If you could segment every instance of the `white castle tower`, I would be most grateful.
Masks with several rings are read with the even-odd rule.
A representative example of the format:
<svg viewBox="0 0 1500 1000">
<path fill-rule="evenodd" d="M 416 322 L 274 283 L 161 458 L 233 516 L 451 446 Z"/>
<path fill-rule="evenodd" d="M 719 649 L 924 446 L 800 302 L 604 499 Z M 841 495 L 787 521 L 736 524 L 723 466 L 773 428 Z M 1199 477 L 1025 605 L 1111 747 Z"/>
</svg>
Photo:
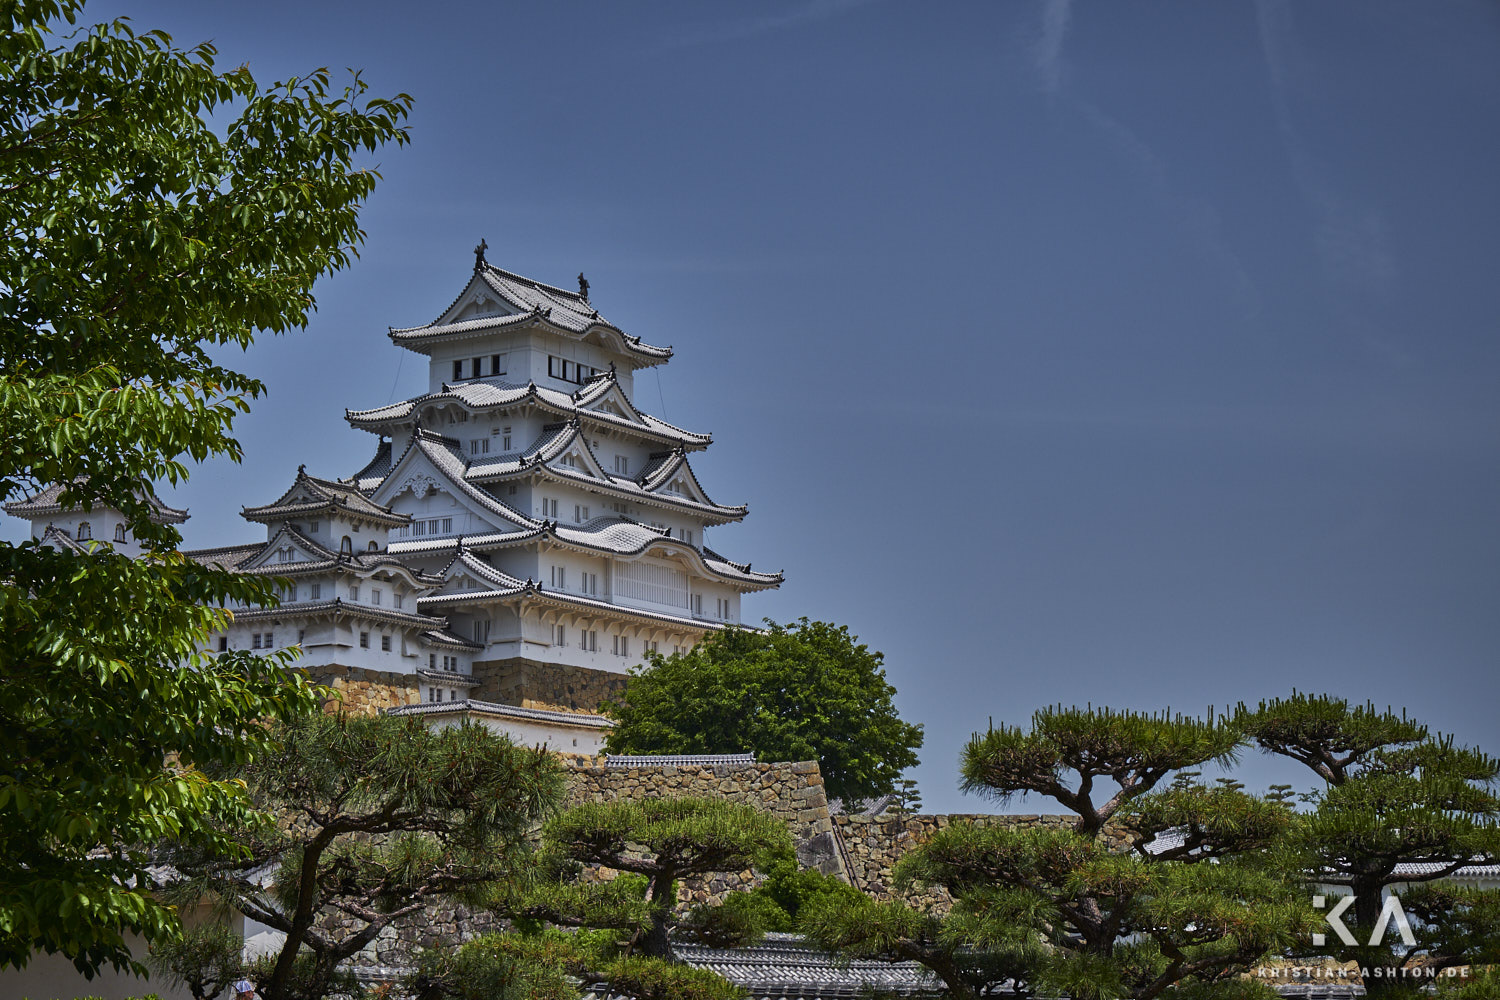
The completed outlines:
<svg viewBox="0 0 1500 1000">
<path fill-rule="evenodd" d="M 481 243 L 468 284 L 430 325 L 389 331 L 395 344 L 430 358 L 429 392 L 397 404 L 345 413 L 352 426 L 380 436 L 374 459 L 349 479 L 319 478 L 302 469 L 278 499 L 240 512 L 245 519 L 264 526 L 264 537 L 245 544 L 185 552 L 197 562 L 282 581 L 275 607 L 235 607 L 227 630 L 210 638 L 210 651 L 301 649 L 300 663 L 313 678 L 338 688 L 348 708 L 427 715 L 435 726 L 472 717 L 522 740 L 589 754 L 598 751 L 610 722 L 593 712 L 623 689 L 626 672 L 652 650 L 667 654 L 688 650 L 711 631 L 740 623 L 742 594 L 780 586 L 782 574 L 757 572 L 716 552 L 706 543 L 709 529 L 745 517 L 747 509 L 711 500 L 691 468 L 689 456 L 709 447 L 711 436 L 677 427 L 638 409 L 632 400 L 635 371 L 666 363 L 672 352 L 627 334 L 598 314 L 581 274 L 577 292 L 541 284 L 486 264 Z M 99 545 L 139 555 L 118 511 L 63 508 L 61 486 L 5 508 L 32 521 L 34 537 L 82 552 Z M 176 523 L 188 516 L 154 500 L 159 520 Z"/>
<path fill-rule="evenodd" d="M 440 575 L 444 582 L 416 599 L 417 612 L 448 620 L 448 632 L 475 645 L 461 660 L 473 678 L 473 699 L 546 710 L 590 710 L 623 687 L 623 674 L 649 650 L 670 653 L 691 648 L 709 631 L 741 622 L 741 595 L 780 585 L 781 574 L 758 572 L 718 554 L 707 544 L 708 529 L 745 517 L 746 507 L 716 504 L 695 476 L 688 457 L 710 445 L 711 436 L 682 429 L 641 411 L 632 400 L 635 371 L 667 363 L 672 350 L 648 344 L 606 321 L 589 301 L 586 281 L 574 293 L 489 266 L 480 245 L 469 281 L 447 309 L 429 325 L 389 331 L 393 343 L 430 358 L 429 392 L 418 397 L 376 409 L 347 411 L 349 423 L 381 437 L 374 459 L 349 481 L 374 505 L 395 515 L 381 548 L 427 578 Z"/>
</svg>

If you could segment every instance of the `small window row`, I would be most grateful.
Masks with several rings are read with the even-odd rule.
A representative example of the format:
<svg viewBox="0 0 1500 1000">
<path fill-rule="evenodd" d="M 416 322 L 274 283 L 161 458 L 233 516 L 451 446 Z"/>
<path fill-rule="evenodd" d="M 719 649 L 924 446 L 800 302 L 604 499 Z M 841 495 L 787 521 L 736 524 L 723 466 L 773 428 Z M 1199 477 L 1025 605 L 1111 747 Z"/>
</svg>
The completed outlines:
<svg viewBox="0 0 1500 1000">
<path fill-rule="evenodd" d="M 455 359 L 452 363 L 452 379 L 456 381 L 468 378 L 472 379 L 490 376 L 497 376 L 506 374 L 506 356 L 502 354 L 493 354 L 486 358 L 482 356 L 465 359 Z M 488 373 L 484 371 L 486 359 L 488 363 Z"/>
</svg>

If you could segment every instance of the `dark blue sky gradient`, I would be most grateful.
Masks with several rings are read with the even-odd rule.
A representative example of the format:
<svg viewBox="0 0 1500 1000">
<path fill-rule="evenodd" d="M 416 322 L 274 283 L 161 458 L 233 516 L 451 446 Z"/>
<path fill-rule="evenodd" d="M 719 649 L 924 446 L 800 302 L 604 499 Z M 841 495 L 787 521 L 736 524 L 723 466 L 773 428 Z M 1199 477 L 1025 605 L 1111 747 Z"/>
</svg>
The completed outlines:
<svg viewBox="0 0 1500 1000">
<path fill-rule="evenodd" d="M 375 442 L 344 424 L 341 412 L 422 392 L 426 360 L 390 346 L 384 329 L 430 321 L 463 286 L 480 236 L 498 265 L 566 286 L 584 270 L 602 313 L 628 331 L 678 350 L 670 366 L 637 382 L 640 405 L 718 441 L 695 465 L 715 500 L 752 506 L 747 522 L 711 532 L 716 549 L 788 575 L 781 592 L 746 599 L 747 617 L 834 619 L 885 653 L 903 714 L 928 727 L 920 779 L 929 809 L 990 809 L 955 791 L 956 755 L 970 732 L 1056 702 L 1190 710 L 1307 689 L 1399 706 L 1466 741 L 1499 751 L 1500 515 L 1500 7 L 1471 0 L 1225 3 L 1021 2 L 940 5 L 819 0 L 752 4 L 131 3 L 90 8 L 219 46 L 222 65 L 247 62 L 262 81 L 325 65 L 363 67 L 376 92 L 414 95 L 413 145 L 378 156 L 385 181 L 363 214 L 369 240 L 358 266 L 324 283 L 310 330 L 260 342 L 243 362 L 271 391 L 240 424 L 245 464 L 214 463 L 169 499 L 191 507 L 190 545 L 228 544 L 257 536 L 236 511 L 275 498 L 297 467 L 343 476 L 362 466 Z M 1252 786 L 1301 775 L 1252 760 Z"/>
</svg>

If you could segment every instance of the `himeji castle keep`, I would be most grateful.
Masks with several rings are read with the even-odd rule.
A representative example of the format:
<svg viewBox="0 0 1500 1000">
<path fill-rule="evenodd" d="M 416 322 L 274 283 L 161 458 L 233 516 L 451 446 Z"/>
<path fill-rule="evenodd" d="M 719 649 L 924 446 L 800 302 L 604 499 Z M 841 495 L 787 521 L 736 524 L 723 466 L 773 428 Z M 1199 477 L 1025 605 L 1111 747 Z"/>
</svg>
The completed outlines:
<svg viewBox="0 0 1500 1000">
<path fill-rule="evenodd" d="M 636 407 L 636 371 L 665 364 L 673 353 L 625 332 L 600 316 L 581 274 L 576 292 L 540 283 L 489 265 L 480 244 L 467 285 L 433 323 L 389 331 L 394 344 L 429 358 L 428 392 L 393 405 L 345 411 L 350 424 L 375 438 L 374 455 L 353 475 L 315 475 L 302 467 L 280 495 L 241 510 L 246 520 L 265 527 L 263 541 L 185 553 L 201 563 L 290 580 L 275 608 L 237 607 L 227 633 L 211 637 L 210 650 L 302 648 L 300 667 L 341 692 L 350 709 L 425 715 L 437 726 L 469 719 L 566 753 L 597 754 L 610 723 L 595 712 L 603 700 L 622 691 L 625 672 L 652 650 L 666 654 L 690 648 L 712 630 L 741 622 L 742 595 L 779 586 L 783 577 L 722 556 L 707 544 L 708 529 L 746 517 L 747 507 L 717 503 L 694 474 L 690 458 L 710 446 L 711 436 L 675 426 Z M 5 509 L 32 522 L 32 536 L 70 548 L 100 540 L 132 555 L 138 552 L 117 512 L 61 508 L 56 486 Z M 161 520 L 181 522 L 188 514 L 159 504 Z"/>
</svg>

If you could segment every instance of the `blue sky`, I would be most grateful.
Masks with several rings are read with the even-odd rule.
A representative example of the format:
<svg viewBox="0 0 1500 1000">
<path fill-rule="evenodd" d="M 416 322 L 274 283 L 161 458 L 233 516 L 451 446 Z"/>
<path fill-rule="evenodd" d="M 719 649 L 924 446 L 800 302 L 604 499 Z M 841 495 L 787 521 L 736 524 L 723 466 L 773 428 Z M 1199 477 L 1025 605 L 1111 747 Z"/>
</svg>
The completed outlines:
<svg viewBox="0 0 1500 1000">
<path fill-rule="evenodd" d="M 89 8 L 171 31 L 180 44 L 214 39 L 224 66 L 246 62 L 263 82 L 320 66 L 362 67 L 375 92 L 414 95 L 413 145 L 380 154 L 384 183 L 366 208 L 363 260 L 322 285 L 310 330 L 260 342 L 243 362 L 271 392 L 239 426 L 245 463 L 214 463 L 170 499 L 190 507 L 189 545 L 227 544 L 256 536 L 237 509 L 274 498 L 298 466 L 343 476 L 363 465 L 374 440 L 344 424 L 341 413 L 421 392 L 425 360 L 390 346 L 385 328 L 430 321 L 463 285 L 481 236 L 495 264 L 566 286 L 581 269 L 603 314 L 630 332 L 678 350 L 670 366 L 637 382 L 641 405 L 717 438 L 698 470 L 717 501 L 751 504 L 748 521 L 712 533 L 721 552 L 788 575 L 782 591 L 746 600 L 747 615 L 841 621 L 885 654 L 902 712 L 928 729 L 920 780 L 929 809 L 987 810 L 955 790 L 956 755 L 970 732 L 1056 702 L 1191 710 L 1309 689 L 1405 708 L 1465 741 L 1499 749 L 1500 451 L 1500 7 L 1471 0 L 1220 3 L 1053 0 L 935 5 L 888 2 L 400 4 L 142 2 Z M 1296 773 L 1253 761 L 1247 779 L 1258 786 Z"/>
</svg>

